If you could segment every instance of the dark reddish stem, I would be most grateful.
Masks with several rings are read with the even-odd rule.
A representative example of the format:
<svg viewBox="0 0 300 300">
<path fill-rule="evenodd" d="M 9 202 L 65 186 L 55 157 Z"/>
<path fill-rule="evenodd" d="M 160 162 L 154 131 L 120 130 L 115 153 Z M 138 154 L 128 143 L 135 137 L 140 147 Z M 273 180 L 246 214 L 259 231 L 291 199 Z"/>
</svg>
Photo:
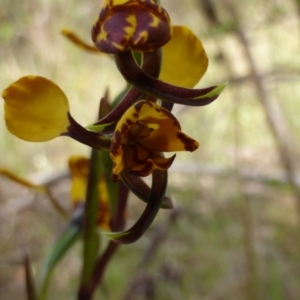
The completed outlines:
<svg viewBox="0 0 300 300">
<path fill-rule="evenodd" d="M 120 245 L 120 244 L 110 241 L 106 249 L 99 259 L 96 262 L 96 263 L 93 275 L 93 280 L 89 291 L 92 295 L 97 287 L 101 284 L 103 278 L 104 272 L 110 260 Z M 111 223 L 111 227 L 112 231 L 120 231 L 124 229 L 125 223 L 125 213 L 127 205 L 127 201 L 129 192 L 129 190 L 121 180 L 119 183 L 119 198 L 117 204 L 116 210 L 113 216 Z"/>
<path fill-rule="evenodd" d="M 172 85 L 161 81 L 144 72 L 136 63 L 132 54 L 130 51 L 126 51 L 115 56 L 116 64 L 124 78 L 130 83 L 138 89 L 143 92 L 165 101 L 186 105 L 193 106 L 201 106 L 206 105 L 210 103 L 216 99 L 219 95 L 209 96 L 205 97 L 205 95 L 214 90 L 217 86 L 212 86 L 207 88 L 201 89 L 189 89 Z M 204 96 L 200 99 L 195 99 L 195 98 Z"/>
<path fill-rule="evenodd" d="M 108 150 L 110 149 L 111 139 L 105 136 L 95 132 L 90 131 L 86 129 L 76 122 L 70 114 L 68 112 L 68 117 L 70 122 L 70 126 L 68 128 L 68 132 L 62 134 L 62 136 L 68 136 L 78 141 L 95 149 L 100 150 Z"/>
<path fill-rule="evenodd" d="M 96 123 L 96 125 L 101 124 L 109 123 L 118 121 L 127 109 L 136 102 L 144 97 L 148 97 L 144 93 L 132 86 L 127 93 L 117 106 L 108 114 L 103 118 Z M 153 77 L 158 77 L 160 72 L 161 58 L 161 50 L 156 50 L 158 51 L 148 52 L 143 54 L 143 59 L 141 69 L 146 73 Z"/>
</svg>

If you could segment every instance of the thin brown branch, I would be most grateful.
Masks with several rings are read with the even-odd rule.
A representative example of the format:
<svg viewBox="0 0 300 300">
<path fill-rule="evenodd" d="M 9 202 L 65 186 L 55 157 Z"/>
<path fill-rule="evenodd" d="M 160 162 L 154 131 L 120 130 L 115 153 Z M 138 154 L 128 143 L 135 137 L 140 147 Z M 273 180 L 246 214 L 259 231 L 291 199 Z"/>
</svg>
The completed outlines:
<svg viewBox="0 0 300 300">
<path fill-rule="evenodd" d="M 231 1 L 232 0 L 222 0 L 224 6 L 227 10 L 235 24 L 235 30 L 234 32 L 242 47 L 245 59 L 248 63 L 253 86 L 256 92 L 258 99 L 265 114 L 267 123 L 273 136 L 281 162 L 286 172 L 287 178 L 297 200 L 296 202 L 300 223 L 300 187 L 297 182 L 296 172 L 294 163 L 295 157 L 291 143 L 294 139 L 288 126 L 286 120 L 277 104 L 267 91 L 263 84 L 254 58 L 251 52 L 248 39 L 243 29 L 239 23 L 239 18 L 235 8 Z"/>
</svg>

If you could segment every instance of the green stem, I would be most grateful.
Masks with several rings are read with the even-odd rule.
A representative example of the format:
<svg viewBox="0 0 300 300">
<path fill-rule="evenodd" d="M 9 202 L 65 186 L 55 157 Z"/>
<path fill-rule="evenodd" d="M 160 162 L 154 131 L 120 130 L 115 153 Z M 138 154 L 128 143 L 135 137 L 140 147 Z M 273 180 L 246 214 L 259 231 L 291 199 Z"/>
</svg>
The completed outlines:
<svg viewBox="0 0 300 300">
<path fill-rule="evenodd" d="M 99 200 L 99 193 L 98 189 L 101 175 L 101 167 L 99 151 L 93 149 L 92 151 L 90 162 L 88 181 L 87 190 L 85 212 L 84 223 L 83 238 L 84 242 L 83 249 L 83 264 L 81 278 L 81 283 L 80 288 L 78 292 L 78 300 L 83 300 L 90 299 L 85 296 L 89 294 L 89 288 L 92 280 L 92 276 L 97 253 L 99 248 L 99 236 L 97 233 L 97 217 Z"/>
</svg>

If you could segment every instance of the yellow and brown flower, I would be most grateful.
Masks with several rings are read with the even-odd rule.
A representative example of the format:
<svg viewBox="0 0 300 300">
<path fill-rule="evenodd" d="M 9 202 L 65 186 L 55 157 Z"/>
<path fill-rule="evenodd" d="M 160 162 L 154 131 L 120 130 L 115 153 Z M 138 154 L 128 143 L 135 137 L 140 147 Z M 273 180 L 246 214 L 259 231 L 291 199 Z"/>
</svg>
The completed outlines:
<svg viewBox="0 0 300 300">
<path fill-rule="evenodd" d="M 197 141 L 194 140 L 182 132 L 178 120 L 167 110 L 153 102 L 146 100 L 141 100 L 127 110 L 118 123 L 113 136 L 110 151 L 111 157 L 114 163 L 113 170 L 113 179 L 118 181 L 120 172 L 121 173 L 125 167 L 131 173 L 140 176 L 147 176 L 152 173 L 155 169 L 162 170 L 168 169 L 171 165 L 176 155 L 169 158 L 165 158 L 162 152 L 189 151 L 193 151 L 197 149 L 199 145 Z"/>
<path fill-rule="evenodd" d="M 152 0 L 106 0 L 105 4 L 100 12 L 99 17 L 92 30 L 92 39 L 98 49 L 102 52 L 116 54 L 131 49 L 143 52 L 153 51 L 161 47 L 170 40 L 172 32 L 169 15 L 162 7 L 158 5 Z"/>
</svg>

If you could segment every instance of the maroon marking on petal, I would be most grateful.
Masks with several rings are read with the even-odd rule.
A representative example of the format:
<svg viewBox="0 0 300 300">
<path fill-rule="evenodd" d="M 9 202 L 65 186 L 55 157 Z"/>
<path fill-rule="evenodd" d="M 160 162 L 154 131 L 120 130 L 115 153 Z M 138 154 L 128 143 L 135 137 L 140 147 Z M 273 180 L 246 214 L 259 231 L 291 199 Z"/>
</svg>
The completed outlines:
<svg viewBox="0 0 300 300">
<path fill-rule="evenodd" d="M 110 151 L 111 155 L 116 156 L 118 155 L 120 146 L 119 144 L 112 142 L 111 144 Z"/>
<path fill-rule="evenodd" d="M 122 137 L 122 135 L 120 131 L 118 130 L 117 129 L 114 133 L 114 139 L 117 143 L 121 143 Z"/>
<path fill-rule="evenodd" d="M 153 102 L 149 101 L 146 101 L 148 105 L 152 108 L 153 108 L 154 104 L 153 106 Z"/>
<path fill-rule="evenodd" d="M 177 134 L 177 138 L 181 140 L 181 141 L 184 145 L 185 146 L 185 150 L 188 151 L 192 152 L 198 148 L 196 147 L 195 146 L 195 141 L 189 138 L 181 132 L 178 132 Z"/>
<path fill-rule="evenodd" d="M 177 127 L 180 131 L 181 130 L 181 126 L 179 122 L 175 116 L 168 110 L 162 107 L 160 108 L 160 112 L 163 112 L 167 117 L 173 121 L 173 126 Z"/>
<path fill-rule="evenodd" d="M 138 114 L 139 111 L 140 113 L 140 111 L 145 103 L 147 101 L 141 101 L 137 102 L 134 106 L 134 107 Z M 148 101 L 147 102 L 148 104 Z"/>
<path fill-rule="evenodd" d="M 146 153 L 147 151 L 147 157 L 146 155 L 145 159 L 141 159 L 139 155 L 139 151 L 137 145 L 133 147 L 132 148 L 132 160 L 136 162 L 136 164 L 143 164 L 148 160 L 152 153 L 152 151 L 143 147 L 139 144 L 139 147 L 143 148 Z"/>
<path fill-rule="evenodd" d="M 130 13 L 126 11 L 113 12 L 115 13 L 111 12 L 110 16 L 104 21 L 100 28 L 100 34 L 102 30 L 107 34 L 105 41 L 104 39 L 98 40 L 98 36 L 94 42 L 98 49 L 104 52 L 108 53 L 112 53 L 112 54 L 120 52 L 120 49 L 116 45 L 123 47 L 123 51 L 129 48 L 129 43 L 128 45 L 129 40 L 125 30 L 126 27 L 131 26 L 126 19 Z"/>
<path fill-rule="evenodd" d="M 126 120 L 126 123 L 130 126 L 134 124 L 128 117 Z"/>
<path fill-rule="evenodd" d="M 124 135 L 128 130 L 129 126 L 127 124 L 123 124 L 121 128 L 121 134 Z"/>
<path fill-rule="evenodd" d="M 131 40 L 131 48 L 141 51 L 152 51 L 164 45 L 170 40 L 171 36 L 171 28 L 169 20 L 163 20 L 161 14 L 157 14 L 157 13 L 153 11 L 149 11 L 144 9 L 139 10 L 136 14 L 137 20 L 137 27 L 135 32 Z M 153 21 L 154 15 L 161 20 L 155 27 L 150 24 L 154 22 Z M 147 32 L 147 36 L 143 36 L 142 32 Z"/>
<path fill-rule="evenodd" d="M 120 147 L 121 147 L 122 136 L 120 131 L 116 130 L 114 133 L 114 134 L 111 144 L 110 149 L 110 153 L 114 156 L 118 155 Z"/>
<path fill-rule="evenodd" d="M 150 174 L 152 169 L 153 169 L 153 164 L 154 164 L 152 160 L 148 160 L 144 165 L 142 169 L 140 170 L 130 170 L 130 174 L 144 177 L 149 175 Z"/>
<path fill-rule="evenodd" d="M 141 171 L 144 175 L 142 176 L 146 176 L 150 174 L 150 173 L 153 168 L 154 162 L 152 160 L 148 160 Z"/>
<path fill-rule="evenodd" d="M 111 176 L 112 181 L 116 182 L 117 181 L 120 179 L 119 175 L 112 173 Z"/>
</svg>

